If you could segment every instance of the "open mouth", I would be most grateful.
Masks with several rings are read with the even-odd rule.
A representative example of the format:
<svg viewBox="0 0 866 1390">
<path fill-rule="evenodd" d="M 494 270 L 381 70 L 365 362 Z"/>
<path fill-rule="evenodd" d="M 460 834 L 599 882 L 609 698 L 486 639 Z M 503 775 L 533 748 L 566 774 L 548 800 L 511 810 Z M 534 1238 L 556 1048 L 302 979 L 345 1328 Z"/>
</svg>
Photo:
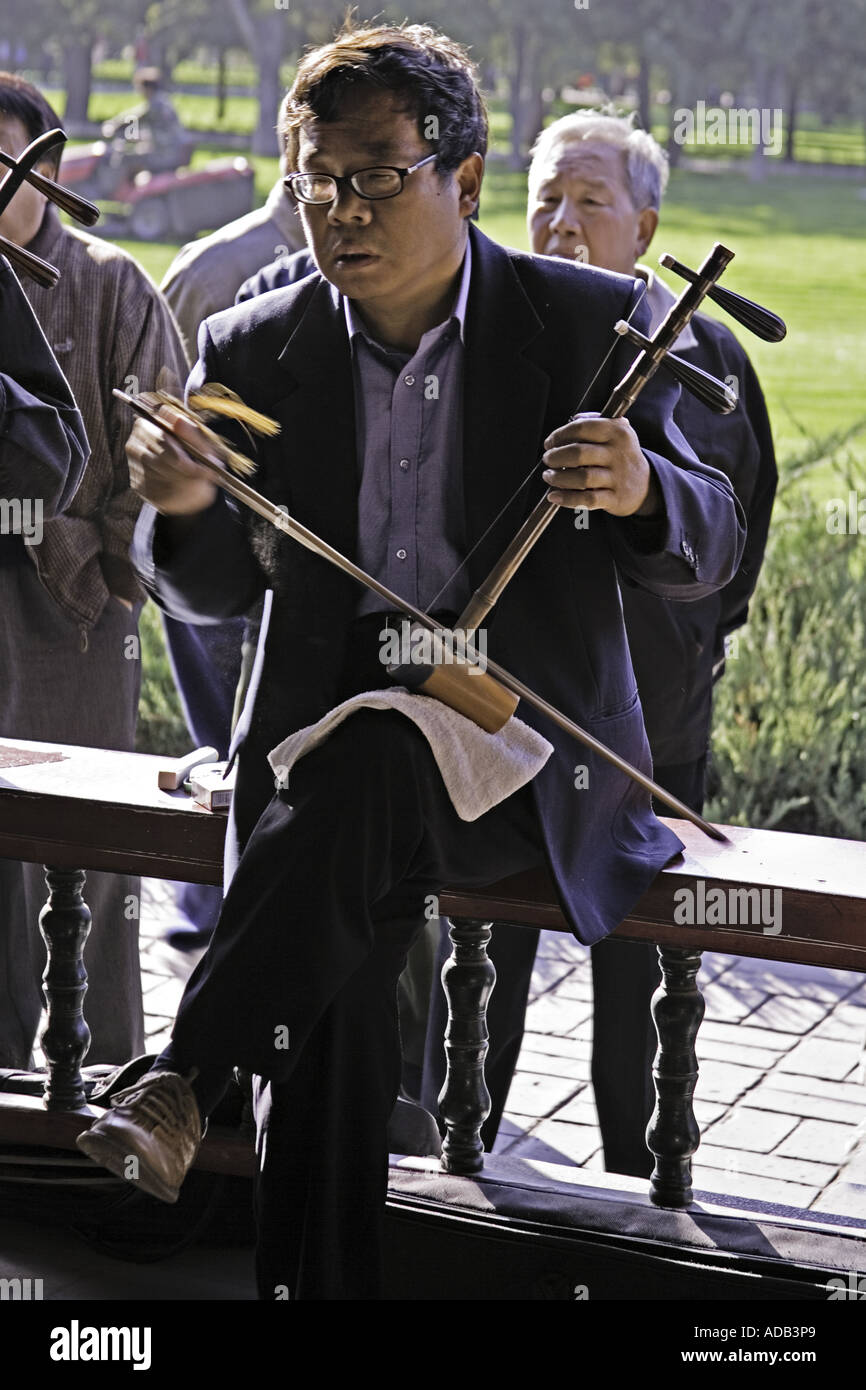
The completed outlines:
<svg viewBox="0 0 866 1390">
<path fill-rule="evenodd" d="M 335 255 L 335 263 L 338 267 L 349 268 L 357 268 L 366 265 L 371 264 L 379 258 L 374 255 L 361 252 L 345 252 Z"/>
</svg>

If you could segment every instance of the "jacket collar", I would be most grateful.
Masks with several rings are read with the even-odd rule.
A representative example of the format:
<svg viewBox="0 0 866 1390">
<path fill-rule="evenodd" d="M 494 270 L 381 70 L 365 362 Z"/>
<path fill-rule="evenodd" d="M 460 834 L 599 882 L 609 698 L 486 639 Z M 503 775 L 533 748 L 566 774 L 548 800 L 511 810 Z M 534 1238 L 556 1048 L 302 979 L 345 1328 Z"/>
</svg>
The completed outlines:
<svg viewBox="0 0 866 1390">
<path fill-rule="evenodd" d="M 470 553 L 467 569 L 473 588 L 484 579 L 523 519 L 544 490 L 540 475 L 515 494 L 538 458 L 538 445 L 543 433 L 550 383 L 547 373 L 532 359 L 531 348 L 545 328 L 524 290 L 509 253 L 473 227 L 469 227 L 473 245 L 473 278 L 469 297 L 464 382 L 464 490 L 467 540 Z"/>
<path fill-rule="evenodd" d="M 342 313 L 334 306 L 329 282 L 320 276 L 312 285 L 302 317 L 277 358 L 279 365 L 289 378 L 287 396 L 280 411 L 286 450 L 310 461 L 309 466 L 293 473 L 292 508 L 300 521 L 354 560 L 357 550 L 357 476 L 354 392 L 349 342 Z"/>
</svg>

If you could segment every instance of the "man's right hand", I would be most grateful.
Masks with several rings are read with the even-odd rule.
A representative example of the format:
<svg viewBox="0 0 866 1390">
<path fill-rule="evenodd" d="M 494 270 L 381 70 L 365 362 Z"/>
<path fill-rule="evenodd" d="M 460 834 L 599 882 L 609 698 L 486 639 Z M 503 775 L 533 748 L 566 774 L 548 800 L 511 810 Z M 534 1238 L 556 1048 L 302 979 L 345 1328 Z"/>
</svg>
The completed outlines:
<svg viewBox="0 0 866 1390">
<path fill-rule="evenodd" d="M 191 518 L 210 507 L 216 499 L 218 489 L 201 466 L 194 461 L 172 437 L 147 420 L 138 419 L 126 444 L 131 487 L 162 514 L 174 518 Z M 158 414 L 183 437 L 207 454 L 211 454 L 211 447 L 206 435 L 168 406 L 162 406 Z"/>
</svg>

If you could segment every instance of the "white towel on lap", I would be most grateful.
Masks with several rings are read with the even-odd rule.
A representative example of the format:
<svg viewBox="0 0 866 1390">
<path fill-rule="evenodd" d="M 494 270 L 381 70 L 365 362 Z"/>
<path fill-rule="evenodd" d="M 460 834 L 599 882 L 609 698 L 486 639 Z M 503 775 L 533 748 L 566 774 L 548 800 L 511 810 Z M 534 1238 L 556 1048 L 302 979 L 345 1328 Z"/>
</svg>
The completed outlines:
<svg viewBox="0 0 866 1390">
<path fill-rule="evenodd" d="M 541 735 L 513 715 L 497 734 L 488 733 L 462 714 L 434 698 L 396 687 L 359 694 L 337 706 L 319 721 L 292 734 L 272 750 L 267 757 L 281 787 L 285 787 L 292 766 L 301 757 L 324 741 L 339 724 L 360 708 L 395 710 L 412 720 L 428 740 L 452 802 L 461 819 L 472 822 L 530 781 L 546 763 L 554 747 Z"/>
</svg>

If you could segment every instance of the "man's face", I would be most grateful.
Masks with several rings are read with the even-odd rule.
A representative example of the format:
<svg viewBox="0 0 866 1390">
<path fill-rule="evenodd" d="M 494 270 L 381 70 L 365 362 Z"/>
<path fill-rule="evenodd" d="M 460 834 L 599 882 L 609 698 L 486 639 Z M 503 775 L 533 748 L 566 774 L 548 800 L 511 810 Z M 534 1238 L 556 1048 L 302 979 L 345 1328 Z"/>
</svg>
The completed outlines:
<svg viewBox="0 0 866 1390">
<path fill-rule="evenodd" d="M 20 246 L 25 246 L 33 239 L 40 227 L 46 201 L 46 197 L 25 182 L 14 195 L 10 203 L 0 217 L 0 235 Z M 20 120 L 0 114 L 0 149 L 16 158 L 31 142 L 26 128 Z M 38 166 L 39 172 L 52 176 L 54 171 L 44 163 Z M 6 173 L 5 169 L 0 169 L 0 177 Z"/>
<path fill-rule="evenodd" d="M 555 146 L 528 207 L 528 226 L 532 252 L 568 259 L 581 259 L 602 268 L 632 275 L 636 259 L 644 254 L 657 224 L 657 214 L 651 209 L 635 210 L 628 188 L 624 151 L 602 141 L 580 140 Z"/>
<path fill-rule="evenodd" d="M 476 202 L 482 165 L 479 156 L 473 156 L 443 180 L 432 162 L 406 177 L 402 192 L 394 198 L 373 201 L 360 198 L 348 185 L 342 185 L 332 203 L 321 205 L 297 204 L 308 243 L 322 274 L 350 299 L 375 311 L 393 313 L 429 301 L 445 291 L 459 268 L 465 249 L 465 222 Z M 311 121 L 301 129 L 297 168 L 301 172 L 344 176 L 379 165 L 407 168 L 433 153 L 433 147 L 420 136 L 414 117 L 402 110 L 392 93 L 360 91 L 346 96 L 334 122 Z"/>
</svg>

